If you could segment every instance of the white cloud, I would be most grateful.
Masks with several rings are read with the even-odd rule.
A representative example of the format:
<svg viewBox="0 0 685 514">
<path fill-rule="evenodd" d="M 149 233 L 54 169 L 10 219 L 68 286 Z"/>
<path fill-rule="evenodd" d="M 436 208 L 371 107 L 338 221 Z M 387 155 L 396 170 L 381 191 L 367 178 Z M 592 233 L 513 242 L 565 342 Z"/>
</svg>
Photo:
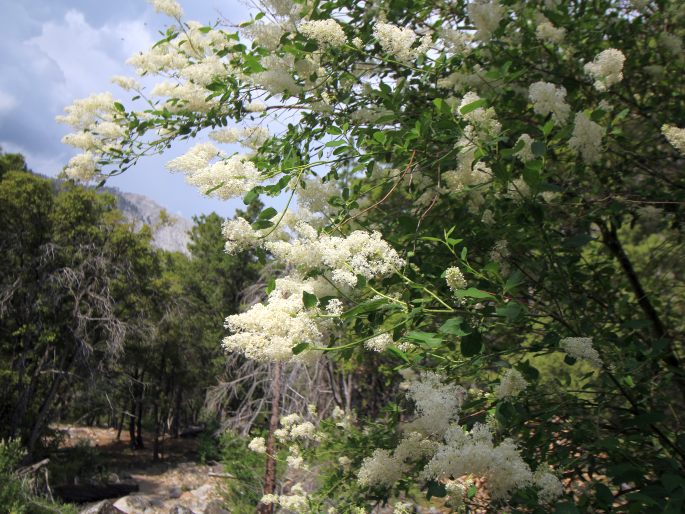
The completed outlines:
<svg viewBox="0 0 685 514">
<path fill-rule="evenodd" d="M 37 50 L 61 71 L 61 82 L 55 85 L 55 91 L 64 104 L 73 100 L 110 87 L 109 79 L 112 75 L 129 73 L 124 61 L 132 54 L 148 47 L 153 43 L 153 39 L 143 22 L 138 20 L 124 21 L 114 25 L 106 24 L 100 28 L 91 26 L 80 11 L 69 10 L 61 21 L 50 21 L 43 24 L 41 35 L 26 41 L 26 45 Z"/>
<path fill-rule="evenodd" d="M 16 98 L 10 94 L 0 90 L 0 115 L 4 114 L 3 113 L 11 111 L 17 104 Z"/>
</svg>

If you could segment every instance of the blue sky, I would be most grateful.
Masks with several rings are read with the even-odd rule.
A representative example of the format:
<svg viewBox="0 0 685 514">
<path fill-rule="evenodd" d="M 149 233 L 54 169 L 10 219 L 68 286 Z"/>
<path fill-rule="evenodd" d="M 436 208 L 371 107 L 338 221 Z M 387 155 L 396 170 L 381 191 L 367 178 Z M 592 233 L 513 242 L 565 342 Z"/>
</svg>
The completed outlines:
<svg viewBox="0 0 685 514">
<path fill-rule="evenodd" d="M 109 91 L 124 98 L 126 94 L 110 83 L 110 77 L 117 74 L 134 75 L 134 71 L 124 63 L 133 54 L 148 47 L 157 40 L 158 31 L 163 29 L 168 18 L 156 13 L 145 0 L 0 0 L 0 29 L 3 34 L 3 43 L 0 47 L 0 144 L 4 151 L 22 152 L 34 171 L 53 176 L 57 174 L 76 151 L 60 143 L 61 138 L 70 130 L 53 120 L 72 101 L 100 91 Z M 121 176 L 111 178 L 107 185 L 148 196 L 172 212 L 186 217 L 214 211 L 228 217 L 243 203 L 239 200 L 224 202 L 207 199 L 185 183 L 181 175 L 171 174 L 164 169 L 164 163 L 184 151 L 184 147 L 179 146 L 163 156 L 147 158 Z M 249 18 L 248 7 L 237 0 L 181 0 L 187 19 L 209 23 L 221 18 L 236 23 Z"/>
</svg>

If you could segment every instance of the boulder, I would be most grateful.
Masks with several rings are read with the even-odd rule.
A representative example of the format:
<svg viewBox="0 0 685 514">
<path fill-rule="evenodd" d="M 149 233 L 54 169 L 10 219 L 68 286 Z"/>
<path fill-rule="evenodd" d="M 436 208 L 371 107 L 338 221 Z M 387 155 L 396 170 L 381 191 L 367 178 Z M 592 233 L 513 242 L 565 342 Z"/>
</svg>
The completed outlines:
<svg viewBox="0 0 685 514">
<path fill-rule="evenodd" d="M 111 501 L 105 500 L 100 502 L 85 509 L 80 511 L 80 514 L 125 514 L 113 505 Z"/>
</svg>

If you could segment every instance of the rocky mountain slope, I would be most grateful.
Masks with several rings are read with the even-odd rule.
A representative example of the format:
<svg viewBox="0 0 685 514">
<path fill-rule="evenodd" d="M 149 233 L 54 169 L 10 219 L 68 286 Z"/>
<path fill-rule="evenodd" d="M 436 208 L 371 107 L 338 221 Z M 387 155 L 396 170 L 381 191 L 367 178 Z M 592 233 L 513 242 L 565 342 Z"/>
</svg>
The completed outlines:
<svg viewBox="0 0 685 514">
<path fill-rule="evenodd" d="M 150 226 L 153 231 L 153 244 L 157 247 L 169 251 L 176 251 L 188 254 L 187 246 L 190 240 L 189 233 L 192 228 L 193 224 L 190 220 L 171 214 L 153 200 L 143 195 L 125 192 L 112 188 L 105 187 L 101 189 L 117 197 L 117 206 L 129 220 L 133 221 L 137 227 L 144 225 Z"/>
</svg>

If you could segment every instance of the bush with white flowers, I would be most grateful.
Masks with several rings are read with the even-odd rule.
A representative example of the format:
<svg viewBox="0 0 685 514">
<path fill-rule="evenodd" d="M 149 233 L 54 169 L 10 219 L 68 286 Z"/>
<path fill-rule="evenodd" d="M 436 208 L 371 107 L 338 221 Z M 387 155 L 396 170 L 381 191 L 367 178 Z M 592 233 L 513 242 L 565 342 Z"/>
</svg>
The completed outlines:
<svg viewBox="0 0 685 514">
<path fill-rule="evenodd" d="M 209 137 L 167 164 L 208 196 L 243 199 L 246 204 L 281 196 L 286 206 L 280 211 L 267 206 L 253 223 L 239 217 L 223 226 L 229 253 L 252 248 L 283 272 L 269 287 L 263 302 L 227 319 L 224 348 L 255 360 L 305 365 L 319 359 L 363 373 L 384 374 L 384 407 L 369 416 L 361 392 L 344 422 L 334 416 L 319 426 L 285 422 L 280 435 L 294 441 L 318 433 L 314 451 L 291 450 L 288 464 L 320 474 L 319 488 L 295 486 L 286 494 L 269 493 L 262 502 L 295 512 L 367 512 L 388 500 L 400 511 L 432 504 L 494 512 L 680 512 L 685 502 L 684 348 L 685 102 L 683 38 L 685 13 L 679 1 L 578 0 L 490 1 L 381 0 L 376 2 L 269 0 L 238 30 L 186 20 L 175 0 L 154 0 L 154 7 L 171 17 L 162 41 L 129 61 L 150 87 L 124 76 L 112 80 L 135 97 L 127 102 L 102 93 L 74 103 L 60 119 L 76 130 L 63 141 L 84 151 L 64 169 L 69 178 L 97 181 L 130 168 L 147 153 L 164 152 L 175 140 Z M 329 464 L 308 468 L 304 457 Z M 254 440 L 250 447 L 265 452 L 264 441 Z"/>
</svg>

